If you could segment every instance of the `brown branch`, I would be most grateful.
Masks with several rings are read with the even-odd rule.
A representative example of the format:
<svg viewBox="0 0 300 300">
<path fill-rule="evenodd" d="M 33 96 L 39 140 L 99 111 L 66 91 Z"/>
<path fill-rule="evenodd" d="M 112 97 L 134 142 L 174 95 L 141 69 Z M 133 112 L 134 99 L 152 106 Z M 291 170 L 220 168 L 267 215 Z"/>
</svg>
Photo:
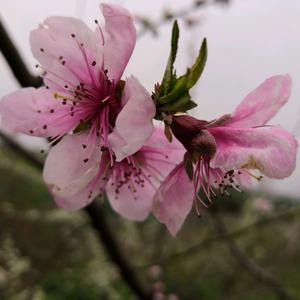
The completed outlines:
<svg viewBox="0 0 300 300">
<path fill-rule="evenodd" d="M 230 0 L 216 0 L 212 1 L 206 0 L 195 0 L 190 2 L 191 4 L 178 10 L 172 11 L 169 9 L 165 9 L 163 14 L 159 20 L 155 21 L 145 16 L 135 16 L 135 20 L 140 23 L 142 27 L 138 33 L 138 37 L 142 36 L 148 32 L 150 32 L 154 35 L 158 35 L 158 27 L 171 22 L 176 19 L 185 19 L 187 25 L 190 26 L 194 25 L 197 21 L 197 20 L 189 18 L 190 14 L 194 13 L 198 10 L 203 8 L 210 4 L 216 4 L 220 3 L 224 5 L 229 4 Z"/>
<path fill-rule="evenodd" d="M 119 269 L 123 279 L 131 290 L 139 300 L 148 300 L 152 299 L 152 295 L 141 283 L 123 254 L 113 234 L 98 203 L 94 200 L 89 206 L 84 209 L 90 220 L 90 223 L 106 251 L 107 255 Z M 42 85 L 42 81 L 38 78 L 31 75 L 27 69 L 18 51 L 12 42 L 0 20 L 0 30 L 1 50 L 12 71 L 20 85 L 24 87 L 29 86 L 33 86 L 38 87 Z M 3 142 L 22 157 L 29 162 L 41 172 L 43 168 L 43 162 L 12 139 L 7 135 L 0 131 L 0 136 Z"/>
<path fill-rule="evenodd" d="M 292 300 L 294 299 L 290 294 L 283 284 L 270 273 L 262 267 L 260 266 L 253 260 L 241 249 L 239 247 L 234 239 L 228 237 L 224 240 L 232 256 L 237 262 L 241 268 L 248 272 L 252 277 L 260 283 L 268 287 L 274 291 L 277 295 L 279 300 Z M 214 226 L 216 231 L 219 236 L 224 236 L 227 234 L 227 230 L 226 225 L 217 211 L 212 211 L 210 214 Z"/>
<path fill-rule="evenodd" d="M 18 51 L 15 46 L 4 27 L 0 18 L 0 50 L 14 75 L 17 80 L 21 86 L 26 87 L 32 86 L 34 87 L 38 87 L 42 85 L 42 79 L 39 77 L 32 76 L 28 70 Z"/>
<path fill-rule="evenodd" d="M 90 220 L 91 225 L 97 234 L 97 236 L 102 243 L 107 254 L 119 269 L 123 279 L 131 289 L 132 291 L 139 299 L 144 300 L 152 299 L 151 293 L 145 289 L 145 288 L 139 280 L 130 264 L 126 259 L 121 250 L 121 246 L 118 243 L 102 211 L 101 207 L 97 201 L 94 201 L 84 209 Z M 0 131 L 0 137 L 5 144 L 22 158 L 28 162 L 39 171 L 43 171 L 43 162 L 39 160 L 36 156 L 29 151 L 25 149 L 18 143 L 12 139 L 7 135 Z"/>
<path fill-rule="evenodd" d="M 273 216 L 267 217 L 244 226 L 231 232 L 227 232 L 223 235 L 218 235 L 214 237 L 210 237 L 203 240 L 181 252 L 171 255 L 167 256 L 148 264 L 141 265 L 134 267 L 137 269 L 141 269 L 148 268 L 154 265 L 168 265 L 174 262 L 178 262 L 178 260 L 184 259 L 188 256 L 198 254 L 199 252 L 212 246 L 216 243 L 224 242 L 228 238 L 236 238 L 258 227 L 260 228 L 269 224 L 276 221 L 282 221 L 291 217 L 296 216 L 300 214 L 300 207 L 296 207 L 298 208 L 291 209 L 282 213 L 277 214 Z"/>
</svg>

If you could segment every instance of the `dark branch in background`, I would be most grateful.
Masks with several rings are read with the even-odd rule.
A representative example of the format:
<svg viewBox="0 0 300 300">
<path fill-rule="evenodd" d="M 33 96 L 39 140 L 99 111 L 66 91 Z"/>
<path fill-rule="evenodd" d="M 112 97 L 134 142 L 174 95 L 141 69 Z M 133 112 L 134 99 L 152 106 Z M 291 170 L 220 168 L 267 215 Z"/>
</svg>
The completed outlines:
<svg viewBox="0 0 300 300">
<path fill-rule="evenodd" d="M 119 269 L 123 279 L 139 300 L 148 300 L 152 299 L 152 294 L 148 291 L 145 288 L 139 280 L 129 263 L 126 259 L 121 250 L 122 248 L 117 242 L 108 224 L 100 206 L 97 201 L 93 201 L 89 206 L 84 209 L 97 236 L 102 243 L 107 255 Z M 18 51 L 12 42 L 0 20 L 0 32 L 1 50 L 12 71 L 20 85 L 24 87 L 29 86 L 38 87 L 42 85 L 42 81 L 40 78 L 32 76 L 26 67 L 20 56 Z M 7 135 L 0 131 L 0 137 L 4 143 L 23 158 L 31 163 L 36 168 L 41 172 L 43 168 L 43 162 L 30 152 L 25 149 Z"/>
<path fill-rule="evenodd" d="M 228 233 L 226 225 L 217 211 L 215 210 L 210 213 L 211 218 L 216 231 L 219 236 L 227 236 L 224 240 L 232 256 L 240 266 L 242 268 L 246 271 L 258 282 L 263 285 L 267 286 L 275 292 L 280 300 L 292 300 L 294 299 L 286 289 L 282 283 L 275 278 L 266 270 L 260 266 L 254 261 L 241 249 L 239 247 L 234 239 L 228 237 Z"/>
<path fill-rule="evenodd" d="M 234 239 L 239 237 L 248 232 L 257 228 L 261 228 L 276 221 L 284 221 L 287 219 L 298 216 L 300 213 L 300 207 L 297 207 L 276 215 L 264 218 L 242 227 L 231 232 L 227 232 L 223 235 L 218 234 L 217 236 L 211 237 L 204 239 L 196 244 L 182 251 L 175 254 L 164 257 L 158 260 L 152 262 L 148 264 L 141 265 L 134 267 L 137 269 L 143 269 L 148 268 L 154 265 L 160 265 L 162 266 L 171 264 L 180 260 L 185 260 L 187 256 L 196 255 L 200 252 L 212 246 L 216 243 L 224 242 L 227 239 Z"/>
<path fill-rule="evenodd" d="M 89 206 L 84 209 L 85 213 L 89 216 L 90 222 L 105 250 L 107 254 L 110 258 L 118 267 L 122 276 L 123 280 L 126 282 L 133 292 L 139 299 L 144 300 L 152 299 L 150 292 L 147 291 L 138 279 L 132 268 L 121 251 L 121 247 L 116 240 L 102 211 L 101 205 L 97 201 L 93 201 Z M 34 167 L 41 172 L 43 169 L 43 162 L 37 158 L 34 154 L 27 150 L 23 148 L 20 144 L 16 142 L 7 135 L 0 131 L 0 138 L 7 146 L 21 157 L 30 163 Z"/>
<path fill-rule="evenodd" d="M 14 75 L 17 80 L 21 86 L 26 87 L 32 86 L 33 87 L 38 87 L 42 85 L 42 78 L 33 76 L 29 73 L 27 68 L 18 51 L 9 36 L 2 23 L 0 18 L 0 49 L 3 55 Z"/>
<path fill-rule="evenodd" d="M 176 10 L 172 11 L 172 10 L 168 8 L 164 10 L 163 14 L 159 20 L 155 21 L 145 16 L 136 16 L 135 19 L 141 25 L 141 29 L 138 33 L 138 37 L 140 37 L 148 32 L 150 32 L 157 37 L 158 34 L 158 27 L 159 27 L 167 23 L 169 23 L 178 18 L 183 19 L 186 25 L 192 27 L 190 26 L 196 25 L 199 21 L 199 19 L 191 16 L 192 13 L 194 13 L 200 9 L 204 8 L 212 4 L 221 4 L 225 5 L 229 4 L 230 0 L 193 0 L 189 6 L 179 9 L 181 10 Z"/>
<path fill-rule="evenodd" d="M 152 299 L 151 293 L 146 292 L 146 288 L 142 286 L 133 270 L 126 259 L 121 251 L 121 245 L 118 244 L 110 227 L 106 219 L 102 209 L 101 205 L 98 201 L 94 201 L 85 209 L 91 219 L 92 225 L 98 233 L 98 237 L 103 244 L 103 247 L 106 248 L 107 253 L 115 264 L 118 265 L 123 279 L 133 289 L 135 294 L 141 299 L 145 300 Z"/>
</svg>

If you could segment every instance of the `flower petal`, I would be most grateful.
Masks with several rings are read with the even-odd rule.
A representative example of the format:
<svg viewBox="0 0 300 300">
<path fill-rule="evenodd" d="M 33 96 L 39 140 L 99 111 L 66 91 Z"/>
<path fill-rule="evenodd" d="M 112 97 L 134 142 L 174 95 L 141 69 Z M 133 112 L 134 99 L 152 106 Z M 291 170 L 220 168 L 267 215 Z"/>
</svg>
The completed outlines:
<svg viewBox="0 0 300 300">
<path fill-rule="evenodd" d="M 181 227 L 184 221 L 191 209 L 193 204 L 194 194 L 194 186 L 192 181 L 188 178 L 182 162 L 173 169 L 173 170 L 162 184 L 159 189 L 155 194 L 153 207 L 152 209 L 153 213 L 160 222 L 165 224 L 174 237 L 178 231 Z"/>
<path fill-rule="evenodd" d="M 146 218 L 151 209 L 154 195 L 160 185 L 168 175 L 175 165 L 181 161 L 183 156 L 184 150 L 180 143 L 176 141 L 171 143 L 165 138 L 162 127 L 157 127 L 151 137 L 143 147 L 136 153 L 129 158 L 133 165 L 128 164 L 127 160 L 114 164 L 113 169 L 113 173 L 106 188 L 109 200 L 113 208 L 124 217 L 137 220 L 142 220 Z"/>
<path fill-rule="evenodd" d="M 122 100 L 122 105 L 123 107 L 117 118 L 114 130 L 109 136 L 109 142 L 116 156 L 116 160 L 120 161 L 139 150 L 150 137 L 153 131 L 153 125 L 152 120 L 155 115 L 155 107 L 153 101 L 148 93 L 135 77 L 132 76 L 127 79 L 123 93 Z"/>
<path fill-rule="evenodd" d="M 114 171 L 107 184 L 106 189 L 109 201 L 113 209 L 121 215 L 126 218 L 141 221 L 145 219 L 148 215 L 150 211 L 153 197 L 155 193 L 155 189 L 151 185 L 146 182 L 145 184 L 129 183 L 124 184 L 120 187 L 118 192 L 116 192 L 116 185 L 120 184 L 118 180 L 117 172 Z M 124 170 L 124 172 L 133 171 L 129 168 Z M 133 190 L 132 186 L 134 186 L 134 192 Z"/>
<path fill-rule="evenodd" d="M 268 177 L 281 179 L 290 175 L 294 170 L 296 163 L 297 142 L 291 134 L 285 130 L 277 126 L 265 126 L 267 127 L 249 128 L 249 129 L 225 127 L 214 128 L 209 130 L 215 138 L 217 143 L 217 151 L 211 162 L 211 167 L 221 167 L 227 170 L 242 169 L 257 169 Z"/>
<path fill-rule="evenodd" d="M 95 33 L 91 30 L 79 19 L 63 17 L 50 17 L 37 29 L 33 30 L 30 35 L 31 48 L 34 56 L 41 64 L 43 68 L 48 73 L 45 77 L 45 83 L 56 91 L 58 86 L 64 87 L 66 84 L 74 88 L 81 82 L 95 85 L 97 71 L 102 64 L 102 59 L 103 47 L 99 40 L 96 39 Z M 95 60 L 96 66 L 91 66 Z"/>
<path fill-rule="evenodd" d="M 65 117 L 64 123 L 58 124 L 55 120 L 57 117 L 57 113 L 62 114 L 66 114 L 66 108 L 62 107 L 61 103 L 55 100 L 50 92 L 45 88 L 43 87 L 38 89 L 32 88 L 25 88 L 5 96 L 0 103 L 0 111 L 2 126 L 6 129 L 13 132 L 19 132 L 35 136 L 49 137 L 64 134 L 74 127 L 72 118 Z M 55 114 L 50 112 L 55 111 Z"/>
<path fill-rule="evenodd" d="M 69 211 L 73 211 L 78 210 L 86 206 L 98 195 L 103 196 L 104 188 L 107 182 L 103 178 L 104 173 L 107 177 L 107 172 L 109 164 L 110 164 L 110 160 L 108 155 L 103 154 L 101 160 L 100 166 L 96 175 L 87 185 L 73 195 L 68 197 L 63 197 L 54 194 L 54 199 L 57 205 L 62 208 Z"/>
<path fill-rule="evenodd" d="M 67 135 L 55 146 L 50 150 L 45 163 L 43 175 L 45 181 L 52 193 L 61 197 L 66 198 L 71 197 L 75 195 L 91 182 L 98 172 L 99 168 L 99 164 L 101 157 L 101 150 L 96 147 L 87 143 L 88 138 L 88 134 L 82 134 L 78 135 Z M 83 148 L 83 144 L 87 144 L 87 148 Z"/>
<path fill-rule="evenodd" d="M 122 75 L 125 68 L 130 58 L 134 48 L 136 40 L 136 31 L 133 23 L 133 19 L 130 13 L 124 8 L 120 6 L 113 4 L 101 4 L 102 13 L 105 19 L 104 38 L 104 66 L 108 71 L 108 75 L 109 79 L 113 79 L 117 83 Z"/>
<path fill-rule="evenodd" d="M 289 75 L 278 75 L 272 77 L 268 79 L 259 86 L 253 91 L 249 93 L 246 97 L 238 106 L 233 113 L 231 120 L 227 122 L 227 126 L 238 127 L 251 127 L 264 125 L 267 121 L 273 117 L 282 106 L 286 103 L 288 99 L 290 94 L 291 84 L 291 79 Z"/>
</svg>

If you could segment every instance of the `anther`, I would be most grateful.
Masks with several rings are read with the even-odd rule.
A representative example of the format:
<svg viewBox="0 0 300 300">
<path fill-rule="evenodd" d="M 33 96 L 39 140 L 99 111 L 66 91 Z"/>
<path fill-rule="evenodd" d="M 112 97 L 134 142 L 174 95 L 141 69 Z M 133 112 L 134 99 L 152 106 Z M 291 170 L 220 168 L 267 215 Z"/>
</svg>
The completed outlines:
<svg viewBox="0 0 300 300">
<path fill-rule="evenodd" d="M 44 52 L 44 49 L 42 48 L 39 49 L 41 50 L 39 51 Z"/>
<path fill-rule="evenodd" d="M 71 36 L 73 38 L 75 38 L 75 34 L 72 33 Z"/>
<path fill-rule="evenodd" d="M 82 161 L 85 163 L 87 163 L 89 159 L 87 158 Z"/>
<path fill-rule="evenodd" d="M 96 65 L 96 61 L 93 61 L 92 64 L 92 66 L 95 66 Z"/>
</svg>

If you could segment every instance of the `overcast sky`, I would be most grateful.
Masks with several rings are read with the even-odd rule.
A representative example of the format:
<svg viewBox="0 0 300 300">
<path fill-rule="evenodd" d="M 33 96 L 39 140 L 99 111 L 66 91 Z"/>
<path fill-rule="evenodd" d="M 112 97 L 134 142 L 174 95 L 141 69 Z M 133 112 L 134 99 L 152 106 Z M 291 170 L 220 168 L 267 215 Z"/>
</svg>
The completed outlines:
<svg viewBox="0 0 300 300">
<path fill-rule="evenodd" d="M 188 30 L 181 22 L 181 29 L 180 50 L 176 64 L 177 68 L 182 71 L 191 63 L 204 35 L 208 40 L 208 61 L 203 77 L 193 92 L 194 98 L 198 101 L 199 107 L 193 112 L 198 118 L 211 119 L 225 113 L 231 112 L 247 93 L 268 77 L 275 74 L 288 73 L 293 77 L 293 91 L 289 102 L 272 121 L 273 124 L 279 124 L 296 134 L 299 141 L 300 96 L 300 0 L 233 0 L 229 6 L 211 6 L 192 15 L 201 17 L 200 25 Z M 47 17 L 53 15 L 68 15 L 82 18 L 92 26 L 95 18 L 99 18 L 98 1 L 92 0 L 45 0 L 41 1 L 31 0 L 12 0 L 8 1 L 0 0 L 0 15 L 30 68 L 34 71 L 33 67 L 36 63 L 31 54 L 28 39 L 29 32 Z M 153 38 L 152 34 L 147 34 L 140 38 L 127 69 L 125 75 L 135 74 L 150 92 L 154 83 L 161 79 L 169 49 L 170 25 L 165 25 L 160 28 L 158 38 Z M 185 7 L 192 1 L 184 0 L 162 0 L 158 1 L 140 0 L 122 0 L 114 2 L 124 5 L 135 14 L 149 16 L 154 19 L 158 19 L 161 14 L 162 9 L 169 7 L 175 10 Z M 300 176 L 300 165 L 295 173 L 288 179 L 281 181 L 265 181 L 262 187 L 271 189 L 275 188 L 279 193 L 287 192 L 290 194 L 300 196 L 299 180 Z M 0 97 L 16 89 L 17 85 L 1 55 L 0 58 Z M 32 143 L 36 146 L 36 140 L 21 138 L 27 145 Z"/>
</svg>

